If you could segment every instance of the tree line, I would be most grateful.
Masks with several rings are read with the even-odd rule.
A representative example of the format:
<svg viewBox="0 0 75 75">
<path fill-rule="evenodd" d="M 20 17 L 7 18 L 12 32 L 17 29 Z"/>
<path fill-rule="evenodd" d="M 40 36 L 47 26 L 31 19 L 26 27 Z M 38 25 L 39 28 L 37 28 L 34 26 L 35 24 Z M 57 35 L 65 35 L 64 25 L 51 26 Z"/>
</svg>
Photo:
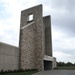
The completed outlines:
<svg viewBox="0 0 75 75">
<path fill-rule="evenodd" d="M 62 67 L 66 66 L 67 67 L 71 66 L 75 67 L 75 63 L 67 62 L 68 63 L 62 62 L 57 62 L 57 66 L 60 67 L 64 66 Z"/>
</svg>

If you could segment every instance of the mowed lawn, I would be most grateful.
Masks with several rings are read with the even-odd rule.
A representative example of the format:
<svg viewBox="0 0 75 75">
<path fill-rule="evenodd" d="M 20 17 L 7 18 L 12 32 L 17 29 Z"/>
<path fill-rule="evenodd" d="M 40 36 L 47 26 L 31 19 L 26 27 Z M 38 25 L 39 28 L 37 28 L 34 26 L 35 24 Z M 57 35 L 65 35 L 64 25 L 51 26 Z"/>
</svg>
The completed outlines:
<svg viewBox="0 0 75 75">
<path fill-rule="evenodd" d="M 75 70 L 75 67 L 69 67 L 63 66 L 65 67 L 61 66 L 63 67 L 58 67 L 55 69 L 62 70 Z"/>
<path fill-rule="evenodd" d="M 29 71 L 25 72 L 19 72 L 13 73 L 1 74 L 0 75 L 31 75 L 37 72 L 38 71 Z"/>
</svg>

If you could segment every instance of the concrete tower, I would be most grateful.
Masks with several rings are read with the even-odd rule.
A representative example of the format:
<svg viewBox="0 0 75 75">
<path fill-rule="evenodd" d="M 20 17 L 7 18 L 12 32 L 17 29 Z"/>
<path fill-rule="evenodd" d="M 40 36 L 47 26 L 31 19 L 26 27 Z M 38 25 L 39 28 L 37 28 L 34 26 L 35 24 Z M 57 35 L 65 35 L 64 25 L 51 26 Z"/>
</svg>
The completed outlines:
<svg viewBox="0 0 75 75">
<path fill-rule="evenodd" d="M 22 11 L 21 14 L 21 18 L 20 33 L 20 43 L 19 41 L 20 45 L 19 44 L 20 52 L 20 69 L 38 69 L 39 71 L 42 70 L 48 70 L 53 69 L 53 64 L 54 58 L 52 56 L 52 45 L 51 30 L 51 17 L 49 16 L 47 16 L 43 18 L 42 13 L 42 5 L 38 5 L 38 6 L 33 7 Z"/>
<path fill-rule="evenodd" d="M 20 35 L 20 68 L 23 69 L 34 69 L 43 70 L 44 69 L 43 62 L 44 53 L 45 47 L 45 42 L 44 38 L 45 40 L 44 33 L 44 28 L 42 14 L 42 5 L 38 5 L 40 6 L 36 6 L 26 10 L 23 10 L 21 13 L 21 20 Z"/>
</svg>

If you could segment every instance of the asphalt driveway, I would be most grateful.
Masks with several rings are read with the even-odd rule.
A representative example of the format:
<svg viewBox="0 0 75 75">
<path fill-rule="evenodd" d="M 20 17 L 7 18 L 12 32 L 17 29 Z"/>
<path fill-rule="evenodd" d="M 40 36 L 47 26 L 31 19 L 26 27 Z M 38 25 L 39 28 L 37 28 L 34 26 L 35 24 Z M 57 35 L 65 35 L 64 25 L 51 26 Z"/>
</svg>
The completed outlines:
<svg viewBox="0 0 75 75">
<path fill-rule="evenodd" d="M 32 75 L 75 75 L 75 70 L 50 70 L 48 71 L 42 71 L 35 74 Z"/>
</svg>

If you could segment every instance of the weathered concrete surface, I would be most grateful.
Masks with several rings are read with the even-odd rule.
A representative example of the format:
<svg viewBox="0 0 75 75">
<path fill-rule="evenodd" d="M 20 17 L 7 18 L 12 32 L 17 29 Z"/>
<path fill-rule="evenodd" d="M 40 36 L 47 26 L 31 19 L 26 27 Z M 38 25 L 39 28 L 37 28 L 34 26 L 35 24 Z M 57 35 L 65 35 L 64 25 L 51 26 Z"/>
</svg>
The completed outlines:
<svg viewBox="0 0 75 75">
<path fill-rule="evenodd" d="M 35 74 L 32 75 L 75 75 L 75 70 L 51 70 L 49 71 L 45 71 L 39 72 Z"/>
<path fill-rule="evenodd" d="M 21 13 L 21 20 L 20 35 L 20 46 L 19 44 L 20 50 L 20 69 L 34 69 L 43 70 L 44 68 L 43 63 L 44 51 L 45 49 L 44 46 L 45 48 L 44 41 L 45 43 L 44 38 L 44 28 L 43 24 L 42 11 L 42 5 L 37 5 L 39 6 L 36 6 L 26 10 L 23 10 Z M 28 18 L 30 14 L 33 14 L 33 20 L 32 21 L 28 21 Z"/>
<path fill-rule="evenodd" d="M 0 42 L 0 70 L 10 70 L 19 69 L 19 51 L 18 47 L 17 47 L 7 44 Z"/>
<path fill-rule="evenodd" d="M 53 57 L 53 68 L 56 68 L 57 66 L 57 62 L 55 57 Z"/>
<path fill-rule="evenodd" d="M 48 16 L 43 17 L 43 21 L 45 28 L 45 55 L 52 56 L 52 41 L 51 28 L 51 19 L 50 15 Z"/>
</svg>

